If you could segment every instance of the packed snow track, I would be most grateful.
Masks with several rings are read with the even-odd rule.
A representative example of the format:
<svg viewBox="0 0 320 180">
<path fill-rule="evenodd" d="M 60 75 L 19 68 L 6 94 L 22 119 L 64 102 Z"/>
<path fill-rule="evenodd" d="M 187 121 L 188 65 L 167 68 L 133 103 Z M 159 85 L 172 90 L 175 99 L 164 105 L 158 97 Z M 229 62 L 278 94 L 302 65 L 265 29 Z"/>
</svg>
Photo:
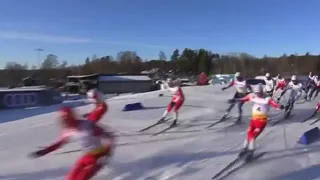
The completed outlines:
<svg viewBox="0 0 320 180">
<path fill-rule="evenodd" d="M 158 97 L 159 91 L 114 97 L 107 100 L 110 110 L 101 123 L 111 125 L 118 133 L 117 144 L 114 155 L 110 161 L 108 166 L 93 179 L 110 180 L 209 180 L 226 165 L 236 157 L 242 147 L 250 114 L 251 103 L 244 104 L 244 115 L 243 119 L 245 123 L 237 126 L 229 126 L 236 120 L 234 118 L 205 130 L 205 127 L 222 116 L 227 106 L 227 99 L 233 96 L 234 90 L 221 91 L 221 86 L 186 87 L 182 88 L 186 96 L 186 101 L 179 114 L 181 124 L 177 127 L 157 136 L 150 137 L 155 133 L 167 127 L 167 124 L 160 125 L 141 133 L 137 131 L 157 121 L 164 111 L 170 99 L 170 94 L 165 92 L 163 97 Z M 39 147 L 46 146 L 55 140 L 59 128 L 54 112 L 23 118 L 17 121 L 6 122 L 6 117 L 13 115 L 9 113 L 18 113 L 23 117 L 23 110 L 0 111 L 2 124 L 0 124 L 0 180 L 61 180 L 81 154 L 77 143 L 69 144 L 59 150 L 38 159 L 31 159 L 26 155 Z M 299 122 L 311 114 L 316 104 L 315 99 L 314 101 L 296 105 L 292 114 L 296 114 L 291 119 L 275 126 L 268 126 L 257 140 L 257 151 L 265 151 L 269 152 L 258 160 L 247 166 L 239 169 L 225 178 L 227 180 L 283 180 L 287 179 L 294 180 L 308 180 L 320 178 L 320 158 L 319 154 L 320 143 L 316 143 L 306 146 L 298 145 L 297 141 L 303 132 L 313 127 L 306 123 Z M 126 112 L 120 111 L 126 103 L 141 102 L 146 108 L 141 110 Z M 283 112 L 271 108 L 270 113 L 271 120 L 281 119 Z M 91 105 L 76 107 L 78 114 L 83 114 L 92 109 Z M 237 107 L 232 112 L 235 118 L 237 115 Z M 44 109 L 51 107 L 40 107 Z"/>
</svg>

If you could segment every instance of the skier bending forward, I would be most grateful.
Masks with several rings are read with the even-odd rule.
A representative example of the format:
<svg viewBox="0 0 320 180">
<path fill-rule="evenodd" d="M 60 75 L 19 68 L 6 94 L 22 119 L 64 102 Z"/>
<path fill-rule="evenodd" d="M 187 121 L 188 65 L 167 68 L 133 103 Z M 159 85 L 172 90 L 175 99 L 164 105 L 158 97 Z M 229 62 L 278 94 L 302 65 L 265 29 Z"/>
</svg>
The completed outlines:
<svg viewBox="0 0 320 180">
<path fill-rule="evenodd" d="M 266 126 L 267 125 L 267 121 L 268 115 L 267 115 L 270 106 L 280 109 L 284 109 L 284 106 L 282 105 L 277 104 L 271 97 L 265 97 L 264 93 L 264 89 L 262 85 L 258 83 L 253 89 L 254 93 L 246 95 L 245 97 L 238 99 L 230 100 L 230 103 L 234 103 L 234 101 L 238 101 L 243 103 L 249 101 L 253 103 L 252 111 L 252 115 L 247 132 L 247 134 L 246 138 L 244 142 L 244 148 L 239 154 L 240 158 L 241 157 L 247 154 L 249 159 L 253 157 L 253 152 L 255 149 L 255 139 L 259 136 Z"/>
<path fill-rule="evenodd" d="M 76 120 L 72 109 L 68 107 L 65 107 L 58 111 L 58 117 L 64 127 L 62 129 L 60 136 L 56 142 L 49 146 L 43 149 L 37 151 L 30 154 L 30 156 L 35 158 L 43 156 L 49 153 L 58 149 L 67 143 L 73 140 L 79 141 L 81 143 L 84 154 L 75 164 L 68 174 L 65 180 L 89 180 L 100 170 L 107 164 L 107 161 L 112 154 L 114 147 L 114 138 L 113 133 L 107 131 L 99 126 L 93 122 L 85 120 Z"/>
<path fill-rule="evenodd" d="M 295 102 L 301 97 L 303 90 L 303 85 L 297 81 L 297 76 L 295 75 L 293 75 L 290 82 L 288 84 L 286 88 L 282 92 L 280 96 L 277 100 L 279 102 L 284 94 L 288 91 L 290 91 L 289 99 L 287 104 L 286 107 L 286 111 L 293 108 Z"/>
<path fill-rule="evenodd" d="M 167 80 L 168 87 L 167 87 L 172 94 L 173 94 L 170 102 L 167 108 L 162 117 L 158 122 L 160 122 L 164 121 L 168 113 L 173 109 L 174 109 L 175 115 L 172 125 L 176 125 L 177 123 L 178 115 L 178 111 L 183 104 L 185 99 L 185 97 L 181 87 L 180 86 L 180 81 L 179 79 L 173 80 L 171 78 Z"/>
</svg>

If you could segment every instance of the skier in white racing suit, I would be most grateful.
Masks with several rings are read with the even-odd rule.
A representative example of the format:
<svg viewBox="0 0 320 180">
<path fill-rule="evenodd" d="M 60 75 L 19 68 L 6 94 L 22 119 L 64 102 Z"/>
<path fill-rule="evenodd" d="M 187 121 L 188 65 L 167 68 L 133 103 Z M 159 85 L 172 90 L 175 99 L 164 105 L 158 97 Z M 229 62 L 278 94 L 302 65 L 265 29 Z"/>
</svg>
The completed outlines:
<svg viewBox="0 0 320 180">
<path fill-rule="evenodd" d="M 286 92 L 290 91 L 289 98 L 287 103 L 285 107 L 285 111 L 287 112 L 289 111 L 290 113 L 293 108 L 294 104 L 301 96 L 304 89 L 303 84 L 297 81 L 297 76 L 295 75 L 294 74 L 291 78 L 291 80 L 286 87 L 277 100 L 280 101 L 282 97 Z"/>
<path fill-rule="evenodd" d="M 305 99 L 307 99 L 307 95 L 308 95 L 310 89 L 312 89 L 315 85 L 315 83 L 316 75 L 315 75 L 311 72 L 309 72 L 308 78 L 305 89 L 306 94 Z"/>
<path fill-rule="evenodd" d="M 234 79 L 230 81 L 229 85 L 227 87 L 223 87 L 222 90 L 223 91 L 233 86 L 235 86 L 236 90 L 236 92 L 233 97 L 232 99 L 236 99 L 245 97 L 248 93 L 248 89 L 251 90 L 251 86 L 249 85 L 247 85 L 246 80 L 241 76 L 240 72 L 236 72 L 238 73 L 235 73 L 235 77 Z M 244 102 L 234 102 L 236 103 L 231 103 L 229 107 L 223 117 L 224 119 L 228 115 L 235 105 L 237 103 L 238 103 L 238 110 L 239 114 L 236 123 L 241 123 L 242 115 L 242 107 L 244 103 Z"/>
<path fill-rule="evenodd" d="M 271 77 L 270 73 L 266 73 L 265 77 L 264 79 L 266 84 L 265 87 L 264 91 L 268 96 L 272 97 L 273 95 L 274 90 L 275 86 L 275 80 Z"/>
<path fill-rule="evenodd" d="M 316 98 L 318 95 L 320 91 L 320 78 L 318 76 L 314 76 L 313 80 L 313 84 L 310 88 L 311 90 L 309 94 L 307 99 L 305 100 L 309 100 L 309 101 Z M 316 93 L 314 97 L 313 98 L 314 93 Z"/>
</svg>

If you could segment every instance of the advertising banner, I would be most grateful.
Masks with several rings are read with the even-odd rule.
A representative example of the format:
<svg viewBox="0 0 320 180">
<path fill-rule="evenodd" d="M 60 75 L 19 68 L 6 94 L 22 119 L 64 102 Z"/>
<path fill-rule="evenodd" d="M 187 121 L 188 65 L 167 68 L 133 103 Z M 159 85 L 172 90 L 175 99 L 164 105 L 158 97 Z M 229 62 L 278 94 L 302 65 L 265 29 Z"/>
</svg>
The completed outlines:
<svg viewBox="0 0 320 180">
<path fill-rule="evenodd" d="M 61 92 L 56 91 L 52 89 L 24 89 L 26 90 L 21 89 L 17 90 L 13 89 L 9 89 L 7 90 L 1 90 L 0 93 L 0 109 L 15 108 L 23 108 L 27 107 L 44 106 L 49 105 L 58 104 L 63 102 L 63 99 L 60 93 Z"/>
</svg>

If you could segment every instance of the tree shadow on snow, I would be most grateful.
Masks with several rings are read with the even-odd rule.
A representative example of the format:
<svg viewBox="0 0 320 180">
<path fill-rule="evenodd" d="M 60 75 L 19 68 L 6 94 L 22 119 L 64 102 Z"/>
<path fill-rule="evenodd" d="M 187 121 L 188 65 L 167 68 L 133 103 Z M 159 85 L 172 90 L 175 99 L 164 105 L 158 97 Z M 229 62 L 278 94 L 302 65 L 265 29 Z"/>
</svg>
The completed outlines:
<svg viewBox="0 0 320 180">
<path fill-rule="evenodd" d="M 320 177 L 320 164 L 316 165 L 314 165 L 310 167 L 303 169 L 299 171 L 290 172 L 286 174 L 281 175 L 272 179 L 276 180 L 284 180 L 288 179 L 293 180 L 312 180 L 316 179 Z"/>
<path fill-rule="evenodd" d="M 128 173 L 130 174 L 128 178 L 124 178 L 121 180 L 129 180 L 141 178 L 147 173 L 153 170 L 156 170 L 167 166 L 174 165 L 177 167 L 181 167 L 187 164 L 187 163 L 199 161 L 208 160 L 220 156 L 234 154 L 237 152 L 228 152 L 207 152 L 193 153 L 185 152 L 169 153 L 165 153 L 157 155 L 150 157 L 148 157 L 131 162 L 126 162 L 116 165 L 114 172 L 109 175 L 112 177 L 118 176 L 122 174 Z M 194 173 L 197 169 L 193 169 Z M 180 172 L 185 173 L 186 172 Z"/>
<path fill-rule="evenodd" d="M 276 126 L 290 124 L 294 123 L 299 122 L 299 123 L 310 116 L 311 116 L 314 111 L 314 108 L 300 109 L 297 108 L 292 110 L 291 115 L 295 115 L 290 118 L 282 121 L 278 123 L 275 125 L 273 126 Z M 270 123 L 269 124 L 269 125 L 273 125 L 271 124 L 278 121 L 282 118 L 284 118 L 284 113 L 280 114 L 277 119 L 274 119 L 274 121 Z"/>
<path fill-rule="evenodd" d="M 60 177 L 65 175 L 65 173 L 70 169 L 64 168 L 58 168 L 54 169 L 46 170 L 41 170 L 37 172 L 22 173 L 18 173 L 5 175 L 0 175 L 0 180 L 6 180 L 10 179 L 15 180 L 43 180 L 47 178 L 55 178 Z"/>
<path fill-rule="evenodd" d="M 88 104 L 83 101 L 78 101 L 74 102 L 70 102 L 59 104 L 47 106 L 33 107 L 28 108 L 10 109 L 1 110 L 0 113 L 1 114 L 0 119 L 0 124 L 3 123 L 14 121 L 22 119 L 27 118 L 38 115 L 49 113 L 56 111 L 61 107 L 64 106 L 70 106 L 74 108 L 77 107 L 86 105 Z"/>
</svg>

